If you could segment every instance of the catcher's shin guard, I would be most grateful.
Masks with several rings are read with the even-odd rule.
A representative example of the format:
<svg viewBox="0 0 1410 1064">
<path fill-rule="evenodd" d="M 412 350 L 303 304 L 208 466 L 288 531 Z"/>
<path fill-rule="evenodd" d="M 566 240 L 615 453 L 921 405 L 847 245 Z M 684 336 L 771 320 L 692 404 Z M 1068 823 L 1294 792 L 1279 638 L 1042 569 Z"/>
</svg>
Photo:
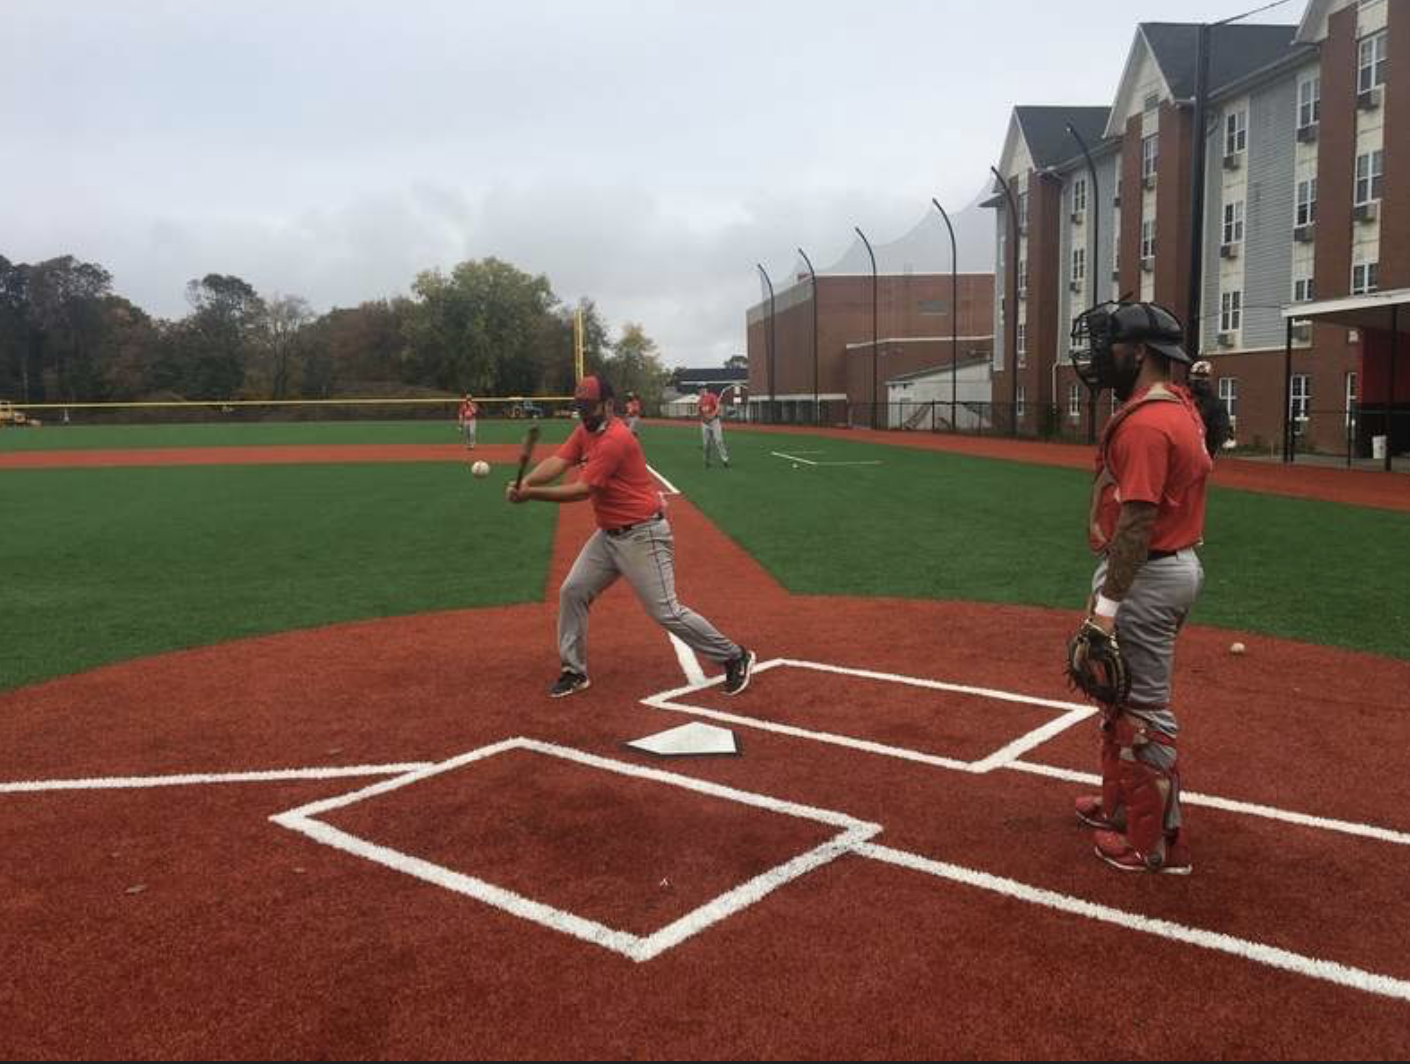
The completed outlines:
<svg viewBox="0 0 1410 1064">
<path fill-rule="evenodd" d="M 1115 725 L 1109 716 L 1104 715 L 1100 724 L 1102 789 L 1100 795 L 1086 795 L 1078 797 L 1075 802 L 1075 813 L 1078 820 L 1082 823 L 1095 828 L 1109 830 L 1121 830 L 1124 820 L 1122 808 L 1119 769 L 1121 748 L 1114 732 Z"/>
<path fill-rule="evenodd" d="M 1141 745 L 1155 741 L 1173 751 L 1176 743 L 1172 738 L 1147 729 L 1124 715 L 1115 722 L 1115 738 L 1118 749 L 1117 778 L 1121 804 L 1126 816 L 1125 839 L 1150 870 L 1158 870 L 1165 861 L 1167 843 L 1174 841 L 1174 833 L 1167 833 L 1166 825 L 1172 805 L 1180 798 L 1178 766 L 1163 769 L 1139 759 L 1135 753 Z"/>
</svg>

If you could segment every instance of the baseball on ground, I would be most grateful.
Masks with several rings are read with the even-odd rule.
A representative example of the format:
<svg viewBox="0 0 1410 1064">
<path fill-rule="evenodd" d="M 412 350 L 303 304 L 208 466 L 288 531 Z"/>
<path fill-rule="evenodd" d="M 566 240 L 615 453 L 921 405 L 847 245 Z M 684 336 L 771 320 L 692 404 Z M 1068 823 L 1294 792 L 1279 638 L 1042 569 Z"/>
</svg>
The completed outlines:
<svg viewBox="0 0 1410 1064">
<path fill-rule="evenodd" d="M 473 463 L 471 467 L 471 471 L 475 477 L 480 478 L 486 477 L 490 471 L 490 465 L 482 459 Z"/>
<path fill-rule="evenodd" d="M 1244 654 L 1246 650 L 1245 644 L 1241 642 L 1235 642 L 1230 645 L 1229 650 L 1230 654 L 1240 655 Z"/>
</svg>

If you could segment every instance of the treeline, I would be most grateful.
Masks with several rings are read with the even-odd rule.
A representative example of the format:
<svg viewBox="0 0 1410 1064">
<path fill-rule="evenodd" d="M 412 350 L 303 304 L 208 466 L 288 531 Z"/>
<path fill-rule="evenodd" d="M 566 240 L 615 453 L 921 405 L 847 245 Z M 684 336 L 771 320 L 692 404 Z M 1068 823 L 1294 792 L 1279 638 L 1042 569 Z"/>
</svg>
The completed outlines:
<svg viewBox="0 0 1410 1064">
<path fill-rule="evenodd" d="M 66 256 L 32 264 L 12 262 L 0 254 L 0 398 L 22 403 L 72 403 L 110 401 L 334 398 L 339 396 L 455 394 L 500 395 L 571 394 L 573 382 L 573 312 L 583 311 L 587 368 L 609 372 L 621 392 L 632 388 L 653 404 L 668 378 L 655 344 L 638 324 L 629 323 L 614 340 L 590 298 L 568 307 L 554 294 L 547 277 L 531 275 L 495 258 L 463 262 L 449 271 L 422 271 L 411 286 L 411 296 L 376 300 L 316 315 L 305 299 L 294 295 L 262 295 L 240 277 L 212 273 L 187 283 L 189 314 L 176 320 L 155 318 L 112 290 L 112 276 L 103 266 Z"/>
</svg>

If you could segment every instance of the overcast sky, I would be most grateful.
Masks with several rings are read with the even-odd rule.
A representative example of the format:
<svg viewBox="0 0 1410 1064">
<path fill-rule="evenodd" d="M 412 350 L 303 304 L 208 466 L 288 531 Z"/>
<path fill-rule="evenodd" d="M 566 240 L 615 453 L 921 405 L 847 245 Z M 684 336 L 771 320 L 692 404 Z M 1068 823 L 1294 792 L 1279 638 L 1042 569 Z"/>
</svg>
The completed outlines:
<svg viewBox="0 0 1410 1064">
<path fill-rule="evenodd" d="M 493 255 L 548 277 L 560 298 L 593 297 L 612 326 L 640 320 L 670 364 L 714 364 L 743 349 L 745 308 L 760 297 L 755 262 L 786 279 L 802 245 L 820 269 L 843 256 L 859 224 L 877 244 L 899 238 L 922 218 L 932 195 L 954 210 L 973 202 L 1000 150 L 1013 104 L 1110 104 L 1137 22 L 1223 18 L 1256 5 L 1198 0 L 989 0 L 688 0 L 379 0 L 0 0 L 0 255 L 27 262 L 69 253 L 111 269 L 117 291 L 157 315 L 184 315 L 184 283 L 207 272 L 236 273 L 265 294 L 302 294 L 318 311 L 407 292 L 417 270 Z M 1257 19 L 1296 23 L 1304 5 L 1298 0 Z"/>
</svg>

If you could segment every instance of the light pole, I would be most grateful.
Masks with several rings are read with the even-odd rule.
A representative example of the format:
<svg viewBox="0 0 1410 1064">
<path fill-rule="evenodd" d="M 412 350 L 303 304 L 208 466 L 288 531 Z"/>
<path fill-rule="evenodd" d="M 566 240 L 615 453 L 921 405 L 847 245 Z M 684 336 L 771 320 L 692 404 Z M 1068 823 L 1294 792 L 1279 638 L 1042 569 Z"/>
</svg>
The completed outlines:
<svg viewBox="0 0 1410 1064">
<path fill-rule="evenodd" d="M 870 242 L 859 227 L 853 227 L 865 245 L 871 262 L 872 278 L 873 328 L 873 340 L 872 344 L 873 360 L 872 389 L 872 427 L 875 431 L 878 427 L 879 336 L 878 328 L 879 312 L 878 280 L 876 259 Z"/>
<path fill-rule="evenodd" d="M 765 338 L 766 350 L 769 399 L 768 413 L 765 419 L 767 423 L 773 423 L 775 410 L 775 299 L 774 288 L 767 272 L 761 264 L 755 264 L 767 287 L 769 302 L 769 320 Z"/>
<path fill-rule="evenodd" d="M 951 422 L 951 432 L 957 431 L 957 403 L 958 365 L 957 361 L 958 341 L 958 315 L 959 311 L 958 290 L 957 245 L 954 230 L 948 215 L 937 199 L 933 197 L 932 202 L 941 215 L 948 230 L 952 253 L 951 264 L 952 299 L 951 304 L 952 332 L 952 348 L 951 369 L 952 373 Z"/>
<path fill-rule="evenodd" d="M 810 278 L 812 298 L 812 342 L 814 397 L 813 418 L 815 424 L 820 422 L 820 399 L 818 349 L 818 303 L 819 295 L 815 270 L 806 253 L 801 247 L 797 249 L 807 266 Z"/>
<path fill-rule="evenodd" d="M 1018 436 L 1017 401 L 1018 380 L 1017 351 L 1018 304 L 1017 293 L 1018 281 L 1019 227 L 1017 205 L 1009 185 L 995 167 L 991 167 L 991 172 L 999 184 L 1008 204 L 1009 224 L 1011 240 L 1009 268 L 1010 280 L 1006 287 L 1005 302 L 1005 344 L 1009 354 L 1007 362 L 1011 377 L 1011 419 L 1010 436 Z"/>
</svg>

